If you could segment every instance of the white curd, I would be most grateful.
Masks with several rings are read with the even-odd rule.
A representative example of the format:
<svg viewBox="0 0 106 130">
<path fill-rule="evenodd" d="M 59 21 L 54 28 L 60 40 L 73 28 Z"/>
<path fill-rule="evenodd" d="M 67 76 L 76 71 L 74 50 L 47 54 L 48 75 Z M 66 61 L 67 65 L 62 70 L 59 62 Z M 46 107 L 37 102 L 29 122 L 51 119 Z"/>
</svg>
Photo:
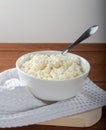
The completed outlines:
<svg viewBox="0 0 106 130">
<path fill-rule="evenodd" d="M 51 79 L 62 80 L 71 79 L 76 77 L 84 73 L 83 67 L 82 67 L 80 58 L 76 56 L 72 56 L 65 54 L 66 55 L 58 54 L 53 54 L 49 56 L 44 54 L 34 54 L 30 55 L 28 60 L 24 61 L 25 62 L 21 64 L 20 69 L 26 73 L 34 77 L 42 79 L 46 79 L 50 80 Z"/>
</svg>

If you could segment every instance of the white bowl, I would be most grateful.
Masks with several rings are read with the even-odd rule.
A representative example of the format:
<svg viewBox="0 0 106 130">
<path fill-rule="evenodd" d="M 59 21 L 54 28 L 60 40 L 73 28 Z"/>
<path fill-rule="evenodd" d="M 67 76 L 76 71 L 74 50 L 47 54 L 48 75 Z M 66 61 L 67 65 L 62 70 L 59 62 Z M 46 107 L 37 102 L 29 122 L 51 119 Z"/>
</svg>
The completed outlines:
<svg viewBox="0 0 106 130">
<path fill-rule="evenodd" d="M 29 57 L 29 55 L 38 53 L 43 54 L 48 54 L 48 55 L 61 53 L 61 51 L 37 51 L 39 52 L 34 52 L 28 53 L 20 57 L 16 62 L 16 67 L 18 71 L 19 77 L 20 80 L 27 86 L 34 96 L 40 99 L 50 101 L 55 101 L 64 100 L 72 97 L 77 95 L 80 91 L 83 86 L 84 81 L 87 77 L 89 73 L 90 69 L 90 65 L 88 61 L 80 56 L 76 55 L 77 54 L 67 53 L 71 56 L 76 56 L 80 58 L 82 66 L 85 72 L 81 75 L 75 78 L 66 80 L 51 80 L 39 79 L 29 75 L 21 70 L 20 67 L 21 64 L 26 61 Z"/>
</svg>

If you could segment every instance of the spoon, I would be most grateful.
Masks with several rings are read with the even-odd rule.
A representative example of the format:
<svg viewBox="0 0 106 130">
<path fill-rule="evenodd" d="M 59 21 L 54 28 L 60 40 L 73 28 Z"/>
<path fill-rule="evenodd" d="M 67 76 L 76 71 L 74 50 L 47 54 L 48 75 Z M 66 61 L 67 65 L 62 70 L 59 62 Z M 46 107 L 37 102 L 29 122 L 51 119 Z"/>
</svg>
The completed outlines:
<svg viewBox="0 0 106 130">
<path fill-rule="evenodd" d="M 64 50 L 63 49 L 62 54 L 64 54 L 71 50 L 72 48 L 78 44 L 92 35 L 98 30 L 99 26 L 97 25 L 93 25 L 95 26 L 92 26 L 85 31 L 75 42 L 70 45 Z"/>
</svg>

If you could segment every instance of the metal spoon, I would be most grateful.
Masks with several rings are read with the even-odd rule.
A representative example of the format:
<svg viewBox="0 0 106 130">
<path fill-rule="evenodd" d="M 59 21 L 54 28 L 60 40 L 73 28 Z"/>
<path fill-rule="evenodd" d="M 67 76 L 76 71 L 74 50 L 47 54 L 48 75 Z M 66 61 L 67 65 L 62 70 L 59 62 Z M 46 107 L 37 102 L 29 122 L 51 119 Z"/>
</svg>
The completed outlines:
<svg viewBox="0 0 106 130">
<path fill-rule="evenodd" d="M 98 30 L 99 26 L 97 25 L 93 25 L 95 26 L 92 26 L 85 31 L 75 42 L 70 45 L 64 50 L 63 49 L 62 54 L 64 54 L 71 50 L 72 48 L 78 44 L 92 35 Z"/>
</svg>

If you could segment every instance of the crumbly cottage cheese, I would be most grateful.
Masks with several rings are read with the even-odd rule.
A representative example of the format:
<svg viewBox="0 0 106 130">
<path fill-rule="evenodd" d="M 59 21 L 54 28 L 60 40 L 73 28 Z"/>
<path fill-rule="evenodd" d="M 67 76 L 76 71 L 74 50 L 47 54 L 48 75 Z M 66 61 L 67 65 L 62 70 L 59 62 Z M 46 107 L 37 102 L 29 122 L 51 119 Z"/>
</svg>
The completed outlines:
<svg viewBox="0 0 106 130">
<path fill-rule="evenodd" d="M 61 80 L 71 79 L 76 77 L 84 73 L 84 71 L 81 65 L 81 61 L 80 58 L 79 58 L 75 56 L 70 56 L 66 54 L 67 55 L 57 54 L 53 54 L 49 56 L 44 54 L 33 54 L 31 55 L 30 55 L 29 59 L 24 62 L 20 67 L 21 70 L 28 74 L 37 78 L 44 79 L 48 79 L 48 80 L 52 79 Z"/>
</svg>

